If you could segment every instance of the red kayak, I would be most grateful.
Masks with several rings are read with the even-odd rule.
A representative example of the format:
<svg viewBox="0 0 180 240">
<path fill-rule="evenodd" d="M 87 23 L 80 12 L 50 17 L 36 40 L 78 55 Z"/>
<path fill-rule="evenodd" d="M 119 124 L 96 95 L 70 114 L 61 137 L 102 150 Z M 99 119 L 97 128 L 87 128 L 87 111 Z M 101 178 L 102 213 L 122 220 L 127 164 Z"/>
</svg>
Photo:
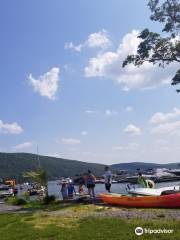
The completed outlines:
<svg viewBox="0 0 180 240">
<path fill-rule="evenodd" d="M 180 206 L 180 193 L 176 193 L 176 194 L 163 195 L 159 196 L 128 196 L 117 194 L 100 194 L 99 196 L 102 201 L 109 204 L 113 204 L 125 207 L 132 207 L 151 208 L 179 208 Z"/>
</svg>

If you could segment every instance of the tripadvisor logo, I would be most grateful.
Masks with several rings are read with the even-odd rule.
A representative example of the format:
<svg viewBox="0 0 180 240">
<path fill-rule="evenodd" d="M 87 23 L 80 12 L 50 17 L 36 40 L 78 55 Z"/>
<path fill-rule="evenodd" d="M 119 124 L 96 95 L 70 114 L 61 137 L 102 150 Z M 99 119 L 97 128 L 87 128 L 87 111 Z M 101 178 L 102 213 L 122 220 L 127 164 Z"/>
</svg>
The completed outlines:
<svg viewBox="0 0 180 240">
<path fill-rule="evenodd" d="M 143 234 L 143 228 L 141 227 L 136 227 L 135 230 L 135 234 L 139 236 Z"/>
<path fill-rule="evenodd" d="M 136 227 L 135 230 L 135 234 L 139 236 L 143 234 L 171 234 L 175 231 L 172 229 L 164 229 L 166 228 L 162 229 L 149 229 L 140 227 Z"/>
</svg>

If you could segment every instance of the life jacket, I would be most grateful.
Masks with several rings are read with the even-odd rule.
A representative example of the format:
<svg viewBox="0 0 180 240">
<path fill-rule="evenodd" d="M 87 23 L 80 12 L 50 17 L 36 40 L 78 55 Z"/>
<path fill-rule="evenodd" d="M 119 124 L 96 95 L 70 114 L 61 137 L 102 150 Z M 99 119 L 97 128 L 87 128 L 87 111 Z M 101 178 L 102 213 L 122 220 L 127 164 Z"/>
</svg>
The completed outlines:
<svg viewBox="0 0 180 240">
<path fill-rule="evenodd" d="M 145 181 L 144 177 L 140 176 L 139 178 L 138 176 L 138 182 L 141 186 L 146 188 L 147 186 L 148 188 L 147 184 L 146 179 Z"/>
</svg>

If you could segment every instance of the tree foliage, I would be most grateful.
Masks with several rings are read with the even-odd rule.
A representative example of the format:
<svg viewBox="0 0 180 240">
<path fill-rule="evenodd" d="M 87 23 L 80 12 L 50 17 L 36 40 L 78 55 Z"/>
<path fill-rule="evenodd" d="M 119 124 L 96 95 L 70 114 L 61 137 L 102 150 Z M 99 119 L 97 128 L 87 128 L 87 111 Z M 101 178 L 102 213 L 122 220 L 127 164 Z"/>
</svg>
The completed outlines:
<svg viewBox="0 0 180 240">
<path fill-rule="evenodd" d="M 165 67 L 165 65 L 174 62 L 180 63 L 180 37 L 179 33 L 180 29 L 180 0 L 149 0 L 148 6 L 151 12 L 150 20 L 159 22 L 163 24 L 163 28 L 161 34 L 159 33 L 152 32 L 147 28 L 142 31 L 138 36 L 141 40 L 137 50 L 137 54 L 133 55 L 128 55 L 123 63 L 123 68 L 128 64 L 133 64 L 136 66 L 140 66 L 145 62 L 149 62 L 154 64 L 158 64 L 161 67 Z M 176 73 L 172 80 L 172 85 L 176 85 L 176 84 L 180 83 L 180 68 Z"/>
<path fill-rule="evenodd" d="M 42 186 L 47 187 L 47 178 L 46 173 L 43 169 L 39 169 L 35 171 L 29 171 L 24 173 L 23 176 L 23 177 L 27 177 L 30 178 L 36 182 L 40 183 Z"/>
<path fill-rule="evenodd" d="M 43 186 L 45 190 L 45 193 L 44 191 L 46 198 L 48 195 L 48 182 L 46 173 L 43 169 L 39 169 L 35 171 L 29 171 L 24 173 L 23 176 L 24 177 L 30 178 L 34 181 L 37 182 Z"/>
</svg>

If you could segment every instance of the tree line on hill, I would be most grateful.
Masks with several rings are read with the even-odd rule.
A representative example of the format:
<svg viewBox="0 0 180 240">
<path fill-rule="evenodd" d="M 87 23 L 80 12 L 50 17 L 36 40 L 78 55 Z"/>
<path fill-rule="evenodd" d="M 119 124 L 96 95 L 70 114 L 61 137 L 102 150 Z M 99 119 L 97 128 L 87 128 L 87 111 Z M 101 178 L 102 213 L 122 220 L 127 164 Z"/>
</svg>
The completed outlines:
<svg viewBox="0 0 180 240">
<path fill-rule="evenodd" d="M 42 169 L 44 169 L 47 175 L 48 180 L 53 180 L 58 179 L 61 177 L 73 177 L 77 175 L 77 174 L 81 174 L 86 173 L 90 169 L 97 177 L 101 177 L 104 173 L 104 169 L 105 165 L 96 163 L 89 163 L 80 161 L 64 159 L 62 158 L 58 158 L 47 156 L 39 156 L 40 165 Z M 28 181 L 23 177 L 23 173 L 30 171 L 36 171 L 39 167 L 37 155 L 28 153 L 0 153 L 0 178 L 15 178 L 19 182 Z M 115 173 L 119 170 L 123 169 L 124 170 L 134 170 L 134 171 L 138 168 L 144 170 L 150 168 L 177 168 L 179 163 L 165 164 L 160 164 L 137 162 L 131 163 L 124 163 L 114 164 L 110 166 L 113 172 Z"/>
</svg>

